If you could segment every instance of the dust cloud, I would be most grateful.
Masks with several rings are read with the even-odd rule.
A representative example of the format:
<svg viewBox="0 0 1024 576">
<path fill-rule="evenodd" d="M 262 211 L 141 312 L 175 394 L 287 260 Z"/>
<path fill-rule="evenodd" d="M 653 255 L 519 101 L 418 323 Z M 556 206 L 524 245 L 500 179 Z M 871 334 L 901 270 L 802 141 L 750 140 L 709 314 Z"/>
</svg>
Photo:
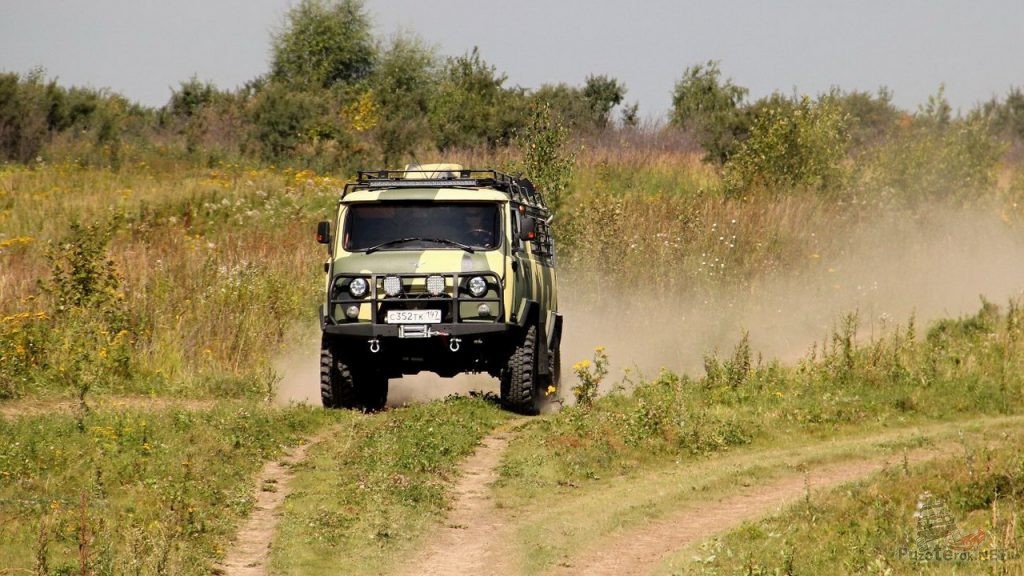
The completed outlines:
<svg viewBox="0 0 1024 576">
<path fill-rule="evenodd" d="M 653 376 L 663 368 L 694 374 L 702 372 L 704 355 L 716 351 L 728 355 L 746 330 L 753 350 L 766 358 L 792 362 L 806 354 L 814 341 L 821 342 L 846 313 L 857 312 L 863 339 L 914 318 L 920 331 L 935 319 L 976 313 L 982 296 L 1000 305 L 1024 294 L 1024 231 L 1006 224 L 995 210 L 932 210 L 865 224 L 848 235 L 839 254 L 823 254 L 799 274 L 762 279 L 742 288 L 726 288 L 710 294 L 655 294 L 639 285 L 617 293 L 593 294 L 593 285 L 563 269 L 559 278 L 560 306 L 566 318 L 562 349 L 562 396 L 572 383 L 571 365 L 592 355 L 595 346 L 605 346 L 612 368 L 607 383 L 617 383 L 628 368 L 636 378 Z M 277 398 L 280 403 L 304 402 L 319 405 L 319 331 L 315 325 L 299 328 L 289 339 L 293 344 L 273 364 L 278 375 Z M 497 381 L 485 375 L 468 375 L 448 379 L 426 373 L 390 381 L 389 407 L 477 391 L 497 393 Z"/>
<path fill-rule="evenodd" d="M 705 295 L 654 294 L 640 286 L 627 293 L 585 297 L 575 295 L 586 288 L 572 284 L 572 278 L 559 278 L 563 308 L 567 320 L 563 347 L 563 367 L 592 356 L 595 346 L 606 346 L 614 378 L 628 369 L 651 378 L 663 367 L 696 375 L 703 371 L 703 356 L 714 351 L 729 355 L 746 330 L 753 350 L 768 360 L 795 361 L 806 354 L 814 342 L 821 342 L 847 313 L 858 314 L 863 339 L 914 317 L 919 331 L 938 318 L 976 313 L 983 297 L 1001 306 L 1024 291 L 1024 232 L 1007 225 L 996 211 L 931 210 L 903 217 L 890 216 L 886 220 L 863 225 L 850 234 L 839 254 L 815 260 L 799 275 L 769 277 L 744 288 L 731 288 Z"/>
</svg>

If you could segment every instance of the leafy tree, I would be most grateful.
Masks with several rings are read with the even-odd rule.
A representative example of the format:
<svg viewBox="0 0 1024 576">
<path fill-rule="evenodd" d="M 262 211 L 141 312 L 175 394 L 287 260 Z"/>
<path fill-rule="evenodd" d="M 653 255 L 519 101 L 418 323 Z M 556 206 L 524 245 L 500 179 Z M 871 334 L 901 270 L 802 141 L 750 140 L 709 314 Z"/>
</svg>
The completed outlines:
<svg viewBox="0 0 1024 576">
<path fill-rule="evenodd" d="M 639 110 L 639 104 L 635 102 L 628 105 L 624 105 L 621 111 L 621 121 L 623 126 L 630 128 L 634 128 L 638 127 L 640 122 L 638 110 Z"/>
<path fill-rule="evenodd" d="M 502 87 L 507 78 L 480 57 L 478 49 L 474 48 L 471 52 L 463 56 L 448 58 L 441 69 L 434 97 L 430 102 L 429 119 L 438 148 L 442 150 L 459 147 L 466 148 L 484 144 L 491 146 L 508 141 L 515 125 L 514 113 L 518 92 Z"/>
<path fill-rule="evenodd" d="M 993 131 L 1024 141 L 1024 90 L 1015 87 L 1010 89 L 1005 99 L 1002 103 L 994 98 L 972 113 L 972 118 L 984 118 L 990 121 Z"/>
<path fill-rule="evenodd" d="M 675 84 L 672 99 L 671 123 L 678 126 L 696 130 L 709 159 L 724 162 L 737 148 L 740 140 L 747 130 L 746 118 L 740 109 L 749 90 L 735 85 L 730 80 L 720 81 L 721 72 L 716 61 L 709 61 L 705 64 L 696 64 L 685 69 L 682 79 Z"/>
<path fill-rule="evenodd" d="M 603 128 L 610 124 L 610 114 L 612 109 L 623 101 L 626 91 L 625 86 L 617 80 L 604 75 L 592 75 L 587 77 L 583 91 L 583 96 L 590 105 L 591 118 L 597 127 Z"/>
<path fill-rule="evenodd" d="M 416 37 L 398 36 L 381 56 L 371 82 L 378 107 L 379 120 L 373 132 L 381 151 L 385 165 L 391 165 L 402 157 L 415 151 L 417 147 L 430 139 L 429 110 L 434 94 L 436 58 L 432 50 Z"/>
<path fill-rule="evenodd" d="M 529 95 L 531 110 L 546 108 L 554 120 L 569 129 L 578 130 L 590 127 L 592 122 L 592 109 L 580 88 L 563 83 L 557 84 L 544 84 Z"/>
<path fill-rule="evenodd" d="M 517 134 L 516 143 L 524 154 L 521 164 L 513 167 L 513 171 L 524 172 L 545 196 L 546 201 L 553 213 L 557 214 L 564 204 L 575 170 L 576 154 L 569 144 L 569 131 L 552 112 L 546 104 L 541 103 L 532 108 L 531 118 L 525 129 Z"/>
<path fill-rule="evenodd" d="M 179 89 L 173 91 L 170 99 L 166 107 L 167 111 L 174 116 L 182 118 L 189 118 L 194 116 L 205 106 L 211 104 L 218 95 L 218 89 L 211 83 L 201 81 L 194 74 L 189 80 L 181 82 Z"/>
<path fill-rule="evenodd" d="M 891 103 L 892 95 L 891 91 L 883 87 L 878 90 L 876 94 L 862 91 L 841 92 L 838 88 L 831 91 L 829 97 L 840 106 L 848 118 L 848 125 L 852 146 L 859 149 L 878 142 L 886 136 L 897 123 L 900 117 L 900 111 Z"/>
<path fill-rule="evenodd" d="M 941 83 L 936 94 L 929 95 L 927 103 L 919 107 L 916 116 L 917 120 L 927 125 L 935 127 L 944 127 L 949 125 L 952 119 L 952 108 L 945 96 L 945 87 Z"/>
<path fill-rule="evenodd" d="M 49 137 L 49 118 L 54 100 L 52 99 L 53 91 L 47 89 L 43 81 L 41 70 L 36 70 L 22 78 L 18 74 L 10 73 L 0 74 L 0 159 L 26 162 L 36 157 Z"/>
<path fill-rule="evenodd" d="M 288 11 L 284 29 L 273 37 L 271 72 L 272 79 L 307 88 L 323 88 L 349 85 L 368 77 L 372 71 L 375 58 L 375 49 L 371 23 L 361 0 L 302 0 Z"/>
</svg>

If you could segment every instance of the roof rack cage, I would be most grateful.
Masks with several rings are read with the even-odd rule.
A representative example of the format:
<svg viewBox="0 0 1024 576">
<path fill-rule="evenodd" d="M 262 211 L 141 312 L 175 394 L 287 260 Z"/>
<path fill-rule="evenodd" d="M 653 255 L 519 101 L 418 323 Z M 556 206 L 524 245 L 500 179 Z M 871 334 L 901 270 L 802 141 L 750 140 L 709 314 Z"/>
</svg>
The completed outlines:
<svg viewBox="0 0 1024 576">
<path fill-rule="evenodd" d="M 496 170 L 467 169 L 447 170 L 429 169 L 431 170 L 385 170 L 359 171 L 357 181 L 346 184 L 342 194 L 342 198 L 352 191 L 366 189 L 399 188 L 490 188 L 504 192 L 513 200 L 525 204 L 547 209 L 543 196 L 528 179 L 515 177 Z"/>
</svg>

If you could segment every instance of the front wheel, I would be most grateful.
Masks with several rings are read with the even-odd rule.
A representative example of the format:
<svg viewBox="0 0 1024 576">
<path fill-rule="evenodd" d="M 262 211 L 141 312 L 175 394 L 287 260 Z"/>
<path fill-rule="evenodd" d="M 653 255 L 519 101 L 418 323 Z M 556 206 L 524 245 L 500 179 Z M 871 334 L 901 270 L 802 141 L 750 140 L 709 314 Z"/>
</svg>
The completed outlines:
<svg viewBox="0 0 1024 576">
<path fill-rule="evenodd" d="M 531 326 L 527 331 L 522 343 L 518 346 L 508 360 L 501 376 L 501 398 L 502 404 L 505 408 L 521 414 L 534 415 L 539 412 L 539 403 L 541 392 L 539 388 L 539 378 L 537 366 L 537 331 L 535 326 Z"/>
<path fill-rule="evenodd" d="M 351 366 L 341 356 L 333 344 L 324 337 L 321 348 L 321 397 L 323 406 L 327 408 L 343 408 L 350 409 L 361 408 L 369 413 L 381 410 L 385 407 L 388 394 L 388 380 L 386 374 Z"/>
<path fill-rule="evenodd" d="M 354 408 L 358 406 L 356 390 L 351 368 L 341 360 L 334 346 L 324 336 L 321 346 L 321 357 L 320 374 L 321 396 L 323 406 L 327 408 Z"/>
</svg>

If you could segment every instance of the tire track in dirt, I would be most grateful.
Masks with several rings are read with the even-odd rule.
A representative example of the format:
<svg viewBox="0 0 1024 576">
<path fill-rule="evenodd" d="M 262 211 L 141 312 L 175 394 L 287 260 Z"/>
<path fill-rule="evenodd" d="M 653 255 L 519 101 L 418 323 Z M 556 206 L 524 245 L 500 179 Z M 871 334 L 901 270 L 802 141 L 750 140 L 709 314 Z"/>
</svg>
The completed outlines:
<svg viewBox="0 0 1024 576">
<path fill-rule="evenodd" d="M 292 468 L 304 460 L 307 450 L 327 437 L 330 431 L 319 434 L 285 453 L 283 457 L 265 463 L 257 479 L 254 504 L 252 512 L 238 531 L 235 539 L 224 560 L 214 570 L 214 574 L 225 576 L 266 576 L 268 572 L 268 563 L 271 542 L 275 533 L 284 501 L 290 492 L 289 484 L 293 475 Z"/>
<path fill-rule="evenodd" d="M 440 576 L 497 575 L 511 572 L 507 556 L 501 553 L 500 536 L 507 530 L 507 519 L 496 508 L 489 487 L 498 477 L 498 465 L 513 433 L 508 424 L 484 438 L 478 448 L 460 467 L 460 478 L 453 489 L 454 501 L 445 521 L 428 543 L 399 574 L 410 576 Z"/>
<path fill-rule="evenodd" d="M 712 502 L 688 506 L 663 519 L 645 525 L 615 533 L 575 555 L 581 561 L 576 564 L 565 563 L 547 573 L 554 575 L 620 576 L 649 574 L 670 554 L 703 541 L 716 534 L 738 526 L 744 522 L 758 519 L 807 496 L 809 491 L 818 491 L 869 477 L 888 466 L 896 456 L 852 461 L 810 468 L 804 473 L 789 474 L 768 484 L 735 491 Z M 905 457 L 908 464 L 929 460 L 937 456 L 936 448 L 910 451 Z"/>
</svg>

